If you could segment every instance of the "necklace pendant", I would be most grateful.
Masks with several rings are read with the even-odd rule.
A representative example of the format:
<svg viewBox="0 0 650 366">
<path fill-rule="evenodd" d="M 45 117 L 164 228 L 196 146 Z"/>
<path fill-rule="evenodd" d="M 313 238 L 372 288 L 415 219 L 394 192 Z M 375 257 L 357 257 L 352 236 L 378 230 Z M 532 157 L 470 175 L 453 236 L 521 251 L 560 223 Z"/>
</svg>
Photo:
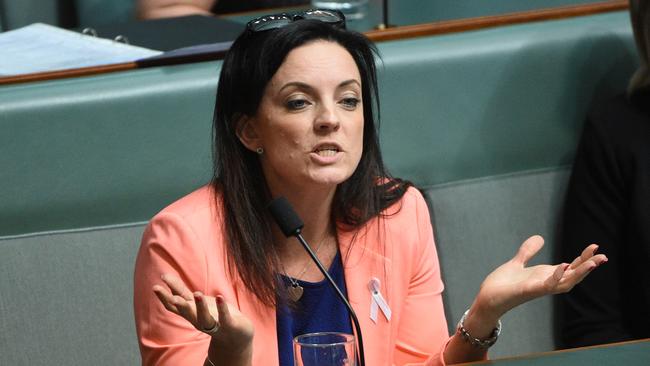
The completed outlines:
<svg viewBox="0 0 650 366">
<path fill-rule="evenodd" d="M 304 291 L 303 287 L 296 283 L 292 283 L 291 285 L 287 287 L 287 291 L 289 299 L 294 302 L 298 302 L 302 296 Z"/>
</svg>

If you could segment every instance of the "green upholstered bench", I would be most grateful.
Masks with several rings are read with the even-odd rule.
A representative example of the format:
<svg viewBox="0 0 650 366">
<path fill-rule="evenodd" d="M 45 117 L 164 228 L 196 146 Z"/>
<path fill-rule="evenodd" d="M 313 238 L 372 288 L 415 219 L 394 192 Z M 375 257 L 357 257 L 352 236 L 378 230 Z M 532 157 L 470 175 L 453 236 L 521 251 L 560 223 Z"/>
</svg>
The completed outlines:
<svg viewBox="0 0 650 366">
<path fill-rule="evenodd" d="M 581 5 L 599 2 L 601 0 L 528 0 L 524 1 L 516 0 L 495 0 L 485 1 L 463 0 L 455 0 L 453 1 L 389 1 L 389 13 L 391 17 L 390 22 L 395 25 L 407 25 L 451 20 L 485 16 L 490 16 L 549 8 L 576 5 Z"/>
<path fill-rule="evenodd" d="M 122 23 L 134 18 L 136 0 L 51 0 L 46 2 L 39 0 L 1 0 L 0 7 L 0 30 L 13 29 L 36 22 L 44 22 L 49 24 L 65 26 L 91 27 L 114 23 Z M 525 1 L 515 0 L 491 0 L 487 2 L 478 2 L 470 0 L 456 0 L 449 2 L 423 1 L 389 1 L 389 10 L 391 24 L 398 25 L 408 25 L 420 23 L 428 23 L 438 21 L 508 13 L 562 6 L 595 3 L 603 0 L 529 0 Z M 381 11 L 381 0 L 370 0 L 369 5 L 373 14 Z M 234 20 L 249 21 L 251 14 L 234 16 Z M 372 28 L 375 24 L 363 25 Z M 353 21 L 355 25 L 360 22 Z"/>
<path fill-rule="evenodd" d="M 133 262 L 144 223 L 166 204 L 207 182 L 210 177 L 210 124 L 220 62 L 212 62 L 0 87 L 0 313 L 0 352 L 3 364 L 133 365 L 138 359 L 132 316 L 131 281 Z M 550 240 L 539 260 L 550 261 L 558 210 L 581 124 L 589 103 L 622 91 L 636 60 L 627 14 L 617 13 L 497 28 L 488 30 L 381 43 L 382 146 L 386 162 L 394 174 L 411 180 L 421 187 L 430 203 L 445 283 L 448 321 L 453 326 L 476 292 L 480 279 L 498 264 L 509 258 L 526 236 L 539 232 Z M 553 349 L 550 298 L 529 304 L 506 316 L 503 337 L 494 348 L 493 357 Z"/>
<path fill-rule="evenodd" d="M 65 27 L 91 27 L 113 23 L 120 23 L 125 22 L 133 18 L 135 13 L 135 0 L 51 0 L 47 1 L 37 0 L 0 0 L 0 31 L 13 29 L 39 22 Z"/>
<path fill-rule="evenodd" d="M 445 294 L 447 316 L 451 331 L 477 291 L 481 281 L 491 270 L 511 257 L 521 242 L 532 234 L 543 234 L 547 244 L 534 262 L 552 262 L 558 220 L 573 153 L 584 117 L 590 104 L 623 90 L 637 62 L 626 13 L 562 20 L 382 44 L 386 72 L 382 76 L 383 102 L 382 148 L 389 166 L 397 176 L 408 177 L 422 187 L 430 202 L 443 277 L 447 286 Z M 491 351 L 493 357 L 553 350 L 552 298 L 545 298 L 527 304 L 506 315 L 503 336 Z M 429 52 L 412 53 L 415 44 Z"/>
<path fill-rule="evenodd" d="M 51 232 L 0 239 L 0 339 L 0 365 L 138 365 L 140 360 L 132 312 L 133 270 L 137 246 L 143 231 L 143 223 Z"/>
</svg>

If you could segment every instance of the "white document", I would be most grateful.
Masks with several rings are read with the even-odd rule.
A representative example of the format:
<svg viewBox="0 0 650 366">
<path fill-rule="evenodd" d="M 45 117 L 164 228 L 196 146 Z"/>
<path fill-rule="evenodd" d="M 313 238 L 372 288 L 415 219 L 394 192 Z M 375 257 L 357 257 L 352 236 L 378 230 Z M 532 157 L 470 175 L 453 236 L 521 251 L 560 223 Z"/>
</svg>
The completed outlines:
<svg viewBox="0 0 650 366">
<path fill-rule="evenodd" d="M 0 76 L 7 76 L 70 69 L 130 62 L 143 58 L 158 55 L 162 52 L 129 45 L 111 40 L 91 36 L 40 23 L 35 23 L 28 26 L 13 30 L 0 33 Z"/>
</svg>

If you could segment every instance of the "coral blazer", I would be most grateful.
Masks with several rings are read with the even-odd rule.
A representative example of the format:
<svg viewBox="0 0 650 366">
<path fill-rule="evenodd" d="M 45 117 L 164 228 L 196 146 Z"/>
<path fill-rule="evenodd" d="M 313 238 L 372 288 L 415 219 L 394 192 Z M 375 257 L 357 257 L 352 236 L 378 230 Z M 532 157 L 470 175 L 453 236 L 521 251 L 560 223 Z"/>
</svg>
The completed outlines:
<svg viewBox="0 0 650 366">
<path fill-rule="evenodd" d="M 421 194 L 411 187 L 400 201 L 359 229 L 348 231 L 338 227 L 338 239 L 343 261 L 348 297 L 359 319 L 363 335 L 366 362 L 367 366 L 398 365 L 444 365 L 442 354 L 449 337 L 441 296 L 443 285 L 427 206 Z M 180 277 L 191 290 L 200 291 L 211 296 L 221 295 L 251 320 L 255 328 L 253 344 L 253 366 L 278 366 L 278 352 L 275 308 L 263 306 L 239 281 L 228 274 L 226 252 L 220 209 L 216 206 L 212 187 L 206 186 L 173 203 L 154 217 L 145 230 L 136 262 L 134 281 L 134 305 L 136 325 L 143 365 L 203 365 L 209 344 L 209 336 L 197 330 L 186 320 L 164 309 L 152 290 L 153 284 L 162 284 L 160 277 L 162 273 L 173 273 Z M 370 316 L 372 299 L 369 283 L 373 278 L 379 280 L 381 292 L 393 313 L 389 321 L 380 310 L 375 323 Z"/>
</svg>

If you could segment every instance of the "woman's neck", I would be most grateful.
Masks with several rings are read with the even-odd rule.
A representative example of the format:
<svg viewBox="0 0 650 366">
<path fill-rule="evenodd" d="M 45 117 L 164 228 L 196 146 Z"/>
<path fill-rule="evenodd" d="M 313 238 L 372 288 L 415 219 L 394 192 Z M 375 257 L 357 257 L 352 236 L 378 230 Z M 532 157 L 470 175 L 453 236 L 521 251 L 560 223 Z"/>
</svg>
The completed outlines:
<svg viewBox="0 0 650 366">
<path fill-rule="evenodd" d="M 326 261 L 325 266 L 330 265 L 327 261 L 337 249 L 335 224 L 332 220 L 331 212 L 335 189 L 327 191 L 315 192 L 306 195 L 304 191 L 296 194 L 289 192 L 283 192 L 277 196 L 284 195 L 291 204 L 304 223 L 302 234 L 305 239 L 311 246 L 314 251 L 318 251 L 319 259 Z M 285 270 L 288 275 L 295 275 L 300 273 L 309 259 L 308 255 L 298 240 L 292 237 L 286 238 L 276 226 L 273 234 L 275 243 L 279 246 L 279 252 Z"/>
</svg>

